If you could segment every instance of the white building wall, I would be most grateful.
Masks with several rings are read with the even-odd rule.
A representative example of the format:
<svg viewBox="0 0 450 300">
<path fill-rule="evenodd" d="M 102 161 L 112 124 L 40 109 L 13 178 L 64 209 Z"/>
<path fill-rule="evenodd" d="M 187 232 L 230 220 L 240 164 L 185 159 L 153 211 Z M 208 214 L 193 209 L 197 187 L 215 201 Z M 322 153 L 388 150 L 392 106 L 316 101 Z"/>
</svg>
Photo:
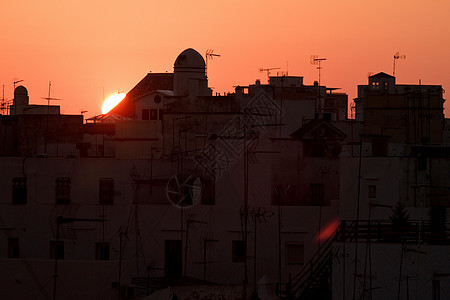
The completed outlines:
<svg viewBox="0 0 450 300">
<path fill-rule="evenodd" d="M 42 261 L 46 266 L 41 271 L 53 265 L 53 260 L 49 258 L 49 243 L 56 239 L 56 216 L 61 215 L 68 218 L 88 218 L 102 220 L 105 222 L 77 222 L 61 225 L 60 240 L 64 241 L 64 259 L 60 261 L 61 266 L 67 265 L 68 271 L 61 267 L 61 279 L 69 280 L 72 268 L 79 262 L 80 269 L 84 266 L 82 262 L 92 262 L 95 272 L 115 273 L 117 278 L 120 238 L 122 233 L 122 258 L 128 277 L 146 277 L 148 265 L 152 267 L 151 276 L 164 276 L 164 240 L 181 239 L 183 250 L 183 271 L 188 276 L 203 279 L 203 243 L 205 238 L 218 240 L 207 245 L 207 256 L 206 279 L 218 283 L 240 284 L 244 277 L 244 263 L 232 263 L 232 240 L 242 240 L 243 178 L 242 158 L 238 158 L 218 179 L 215 191 L 215 205 L 202 205 L 181 209 L 168 203 L 166 199 L 160 199 L 164 204 L 132 204 L 137 201 L 155 201 L 154 197 L 148 194 L 148 179 L 167 179 L 177 174 L 177 161 L 155 159 L 73 158 L 6 158 L 0 160 L 3 171 L 0 175 L 0 187 L 4 192 L 1 202 L 0 219 L 3 233 L 0 239 L 0 255 L 10 264 L 17 263 L 17 274 L 22 272 L 18 266 L 27 261 Z M 271 205 L 272 189 L 270 176 L 260 176 L 271 173 L 269 160 L 274 154 L 256 154 L 257 162 L 249 166 L 249 190 L 248 205 L 250 213 L 265 212 L 256 223 L 257 271 L 256 278 L 258 282 L 264 275 L 268 284 L 274 285 L 278 280 L 278 208 Z M 289 264 L 286 257 L 286 243 L 304 244 L 304 261 L 314 254 L 317 235 L 319 207 L 281 207 L 281 263 L 282 281 L 287 282 L 290 273 L 296 274 L 304 264 Z M 57 177 L 69 177 L 71 184 L 71 203 L 66 205 L 55 205 L 55 186 Z M 23 205 L 12 205 L 12 177 L 27 177 L 27 203 Z M 112 178 L 114 182 L 114 205 L 98 205 L 99 178 Z M 248 268 L 249 284 L 253 283 L 254 241 L 254 223 L 251 214 L 248 218 Z M 95 242 L 110 242 L 110 259 L 105 265 L 112 264 L 116 267 L 102 267 L 103 262 L 95 260 Z M 19 238 L 20 258 L 7 259 L 8 237 Z M 33 263 L 23 277 L 23 285 L 34 289 L 33 277 L 35 264 Z M 333 214 L 331 208 L 325 207 L 321 209 L 323 225 Z M 98 285 L 111 285 L 111 278 L 99 274 Z M 138 188 L 136 180 L 147 180 L 146 188 Z M 191 223 L 187 234 L 187 220 L 196 220 L 207 223 Z M 2 280 L 10 278 L 10 273 L 4 273 Z M 158 198 L 157 187 L 155 182 L 154 192 Z M 188 264 L 184 265 L 186 249 Z M 40 272 L 38 278 L 46 278 Z M 159 186 L 160 193 L 164 187 Z"/>
</svg>

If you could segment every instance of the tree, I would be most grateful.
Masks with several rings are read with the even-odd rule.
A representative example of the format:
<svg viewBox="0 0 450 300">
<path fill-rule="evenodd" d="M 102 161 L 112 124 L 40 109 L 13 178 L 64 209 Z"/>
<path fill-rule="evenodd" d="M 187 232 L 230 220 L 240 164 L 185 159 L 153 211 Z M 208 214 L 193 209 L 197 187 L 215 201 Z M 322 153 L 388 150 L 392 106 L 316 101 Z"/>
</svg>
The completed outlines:
<svg viewBox="0 0 450 300">
<path fill-rule="evenodd" d="M 402 205 L 400 202 L 397 205 L 392 208 L 392 212 L 393 212 L 392 216 L 390 218 L 394 228 L 394 231 L 400 232 L 407 231 L 409 228 L 410 223 L 409 222 L 409 215 L 406 209 Z"/>
</svg>

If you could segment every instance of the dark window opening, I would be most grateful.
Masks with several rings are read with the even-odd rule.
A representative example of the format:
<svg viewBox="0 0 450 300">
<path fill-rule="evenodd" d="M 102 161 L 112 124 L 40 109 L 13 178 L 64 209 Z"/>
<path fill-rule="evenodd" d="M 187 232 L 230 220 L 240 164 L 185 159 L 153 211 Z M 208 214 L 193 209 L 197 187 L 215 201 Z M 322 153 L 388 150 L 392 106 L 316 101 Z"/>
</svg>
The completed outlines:
<svg viewBox="0 0 450 300">
<path fill-rule="evenodd" d="M 157 120 L 158 114 L 158 110 L 156 109 L 150 109 L 150 120 Z"/>
<path fill-rule="evenodd" d="M 8 258 L 19 258 L 19 239 L 17 238 L 8 238 Z"/>
<path fill-rule="evenodd" d="M 376 185 L 368 185 L 368 198 L 376 198 Z"/>
<path fill-rule="evenodd" d="M 56 204 L 70 204 L 70 195 L 71 185 L 70 178 L 66 177 L 58 177 L 56 180 L 56 188 L 55 192 L 56 196 Z"/>
<path fill-rule="evenodd" d="M 215 184 L 213 183 L 203 183 L 202 190 L 202 199 L 201 204 L 204 205 L 214 205 L 215 203 Z"/>
<path fill-rule="evenodd" d="M 49 258 L 52 259 L 64 259 L 64 241 L 50 241 L 50 247 Z"/>
<path fill-rule="evenodd" d="M 149 109 L 142 109 L 142 120 L 149 120 Z"/>
<path fill-rule="evenodd" d="M 158 104 L 159 103 L 161 102 L 161 96 L 159 95 L 155 95 L 154 100 L 154 102 Z"/>
<path fill-rule="evenodd" d="M 239 263 L 241 263 L 245 261 L 247 257 L 245 242 L 241 240 L 234 240 L 236 241 L 232 241 L 232 262 Z"/>
<path fill-rule="evenodd" d="M 96 244 L 96 248 L 95 259 L 98 260 L 109 260 L 110 258 L 110 247 L 108 242 L 97 242 Z"/>
<path fill-rule="evenodd" d="M 12 179 L 12 203 L 18 205 L 26 204 L 27 202 L 27 178 L 25 177 L 16 177 Z"/>
<path fill-rule="evenodd" d="M 331 113 L 323 113 L 323 120 L 326 120 L 331 121 L 331 117 L 332 117 Z"/>
<path fill-rule="evenodd" d="M 101 178 L 99 181 L 99 204 L 104 205 L 113 205 L 114 203 L 114 180 L 111 178 Z"/>
<path fill-rule="evenodd" d="M 165 277 L 178 277 L 182 275 L 182 247 L 181 240 L 165 240 Z"/>
<path fill-rule="evenodd" d="M 163 109 L 160 109 L 158 110 L 159 114 L 159 120 L 162 121 L 163 121 Z"/>
<path fill-rule="evenodd" d="M 286 242 L 286 264 L 291 265 L 303 264 L 304 262 L 304 246 L 302 243 L 298 243 Z"/>
<path fill-rule="evenodd" d="M 311 195 L 311 205 L 314 206 L 320 206 L 325 205 L 324 200 L 324 184 L 312 184 L 310 185 Z"/>
<path fill-rule="evenodd" d="M 417 158 L 417 162 L 418 170 L 425 171 L 423 170 L 427 170 L 427 157 L 423 156 L 421 156 Z"/>
<path fill-rule="evenodd" d="M 371 140 L 372 150 L 372 155 L 375 156 L 379 157 L 383 157 L 388 155 L 388 139 L 386 138 L 374 138 Z"/>
</svg>

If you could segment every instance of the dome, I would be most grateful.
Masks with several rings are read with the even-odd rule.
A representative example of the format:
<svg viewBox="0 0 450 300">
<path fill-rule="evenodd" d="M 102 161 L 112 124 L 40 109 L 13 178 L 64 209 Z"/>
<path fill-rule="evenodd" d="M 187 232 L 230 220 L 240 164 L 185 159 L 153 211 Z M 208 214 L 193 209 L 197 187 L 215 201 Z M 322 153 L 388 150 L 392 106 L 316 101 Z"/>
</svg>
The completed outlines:
<svg viewBox="0 0 450 300">
<path fill-rule="evenodd" d="M 195 50 L 191 48 L 187 48 L 189 49 L 184 50 L 177 58 L 174 64 L 174 69 L 181 68 L 190 68 L 201 69 L 205 69 L 205 62 L 201 54 Z"/>
<path fill-rule="evenodd" d="M 15 88 L 14 93 L 14 95 L 28 95 L 28 92 L 26 88 L 25 87 L 21 85 L 22 86 L 17 86 L 19 87 Z"/>
</svg>

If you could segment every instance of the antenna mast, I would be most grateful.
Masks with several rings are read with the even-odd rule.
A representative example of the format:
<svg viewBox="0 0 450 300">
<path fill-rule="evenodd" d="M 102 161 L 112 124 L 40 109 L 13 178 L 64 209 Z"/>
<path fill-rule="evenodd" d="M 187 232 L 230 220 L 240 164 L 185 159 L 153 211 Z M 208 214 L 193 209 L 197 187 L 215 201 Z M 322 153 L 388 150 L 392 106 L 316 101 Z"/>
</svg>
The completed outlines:
<svg viewBox="0 0 450 300">
<path fill-rule="evenodd" d="M 396 64 L 396 60 L 401 59 L 406 59 L 406 55 L 400 55 L 400 53 L 398 52 L 394 54 L 393 67 L 393 76 L 395 77 Z"/>
<path fill-rule="evenodd" d="M 208 59 L 212 60 L 214 56 L 215 57 L 220 57 L 220 55 L 218 54 L 212 53 L 215 51 L 212 49 L 208 49 L 206 52 L 206 59 L 205 74 L 207 77 L 208 63 Z"/>
<path fill-rule="evenodd" d="M 49 117 L 50 101 L 52 100 L 56 100 L 58 101 L 62 99 L 52 98 L 51 95 L 51 81 L 49 81 L 49 84 L 48 97 L 43 97 L 41 98 L 47 100 L 47 114 L 46 121 L 45 134 L 44 153 L 47 154 L 48 133 Z"/>
<path fill-rule="evenodd" d="M 317 65 L 318 72 L 319 74 L 318 80 L 318 84 L 320 87 L 321 79 L 321 71 L 322 67 L 321 66 L 321 62 L 326 60 L 326 58 L 318 58 L 318 56 L 316 55 L 311 55 L 310 59 L 310 63 L 314 65 Z"/>
<path fill-rule="evenodd" d="M 49 84 L 48 97 L 42 97 L 42 99 L 47 100 L 48 108 L 49 110 L 50 102 L 51 101 L 57 101 L 62 100 L 57 98 L 52 98 L 51 95 L 51 81 L 49 81 Z"/>
</svg>

